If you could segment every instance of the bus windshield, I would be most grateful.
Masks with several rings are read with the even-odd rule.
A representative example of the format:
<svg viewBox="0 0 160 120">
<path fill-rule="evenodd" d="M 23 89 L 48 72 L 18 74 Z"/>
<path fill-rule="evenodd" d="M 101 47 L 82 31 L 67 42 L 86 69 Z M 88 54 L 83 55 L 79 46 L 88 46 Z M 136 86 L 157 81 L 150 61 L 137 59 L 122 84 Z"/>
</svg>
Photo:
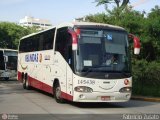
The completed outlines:
<svg viewBox="0 0 160 120">
<path fill-rule="evenodd" d="M 12 70 L 17 70 L 17 52 L 15 51 L 4 51 L 4 55 L 7 56 L 8 56 L 8 62 L 6 64 L 6 68 Z"/>
<path fill-rule="evenodd" d="M 119 72 L 130 72 L 130 60 L 128 40 L 128 36 L 126 32 L 124 31 L 104 30 L 95 30 L 85 29 L 81 29 L 81 34 L 79 35 L 78 44 L 78 49 L 76 55 L 76 60 L 75 71 L 78 72 L 114 72 L 112 73 Z"/>
</svg>

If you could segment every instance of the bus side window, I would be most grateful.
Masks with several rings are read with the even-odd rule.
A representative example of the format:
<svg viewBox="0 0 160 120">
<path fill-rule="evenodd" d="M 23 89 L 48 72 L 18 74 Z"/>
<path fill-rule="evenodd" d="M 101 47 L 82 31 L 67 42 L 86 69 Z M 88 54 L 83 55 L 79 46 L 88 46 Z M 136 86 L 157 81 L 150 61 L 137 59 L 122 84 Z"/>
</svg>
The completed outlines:
<svg viewBox="0 0 160 120">
<path fill-rule="evenodd" d="M 54 38 L 55 28 L 48 30 L 41 33 L 39 33 L 35 35 L 22 39 L 20 42 L 19 52 L 21 53 L 25 52 L 29 52 L 40 51 L 53 49 L 53 42 Z"/>
<path fill-rule="evenodd" d="M 70 33 L 66 32 L 65 33 L 66 44 L 64 49 L 65 49 L 64 53 L 65 51 L 65 55 L 64 56 L 66 61 L 70 66 L 72 62 L 72 38 Z"/>
<path fill-rule="evenodd" d="M 55 28 L 52 29 L 48 31 L 46 31 L 42 34 L 40 34 L 39 41 L 39 50 L 38 48 L 39 51 L 44 50 L 48 50 L 53 49 L 53 42 L 54 36 Z"/>
<path fill-rule="evenodd" d="M 61 54 L 64 58 L 66 61 L 70 66 L 72 68 L 73 63 L 72 58 L 72 37 L 70 33 L 68 33 L 68 28 L 64 27 L 66 28 L 61 28 L 57 30 L 57 35 L 55 47 L 55 50 L 61 53 Z"/>
<path fill-rule="evenodd" d="M 57 35 L 56 39 L 55 50 L 61 53 L 61 54 L 65 59 L 65 55 L 66 45 L 67 39 L 66 38 L 67 28 L 61 28 L 57 30 Z"/>
<path fill-rule="evenodd" d="M 72 58 L 72 45 L 68 45 L 67 48 L 66 52 L 67 56 L 66 54 L 66 60 L 67 62 L 70 66 L 71 68 L 73 63 Z"/>
<path fill-rule="evenodd" d="M 43 43 L 43 48 L 44 50 L 48 50 L 53 49 L 53 42 L 54 36 L 55 28 L 50 30 L 46 32 L 45 31 Z"/>
</svg>

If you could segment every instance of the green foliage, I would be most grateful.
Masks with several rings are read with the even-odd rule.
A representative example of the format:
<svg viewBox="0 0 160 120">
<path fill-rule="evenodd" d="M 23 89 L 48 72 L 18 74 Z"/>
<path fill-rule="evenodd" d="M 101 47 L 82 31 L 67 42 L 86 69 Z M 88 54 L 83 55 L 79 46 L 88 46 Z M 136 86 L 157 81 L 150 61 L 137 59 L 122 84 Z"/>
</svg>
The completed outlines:
<svg viewBox="0 0 160 120">
<path fill-rule="evenodd" d="M 152 41 L 152 45 L 155 53 L 157 56 L 156 55 L 155 60 L 159 60 L 160 58 L 160 8 L 159 6 L 155 6 L 155 8 L 153 8 L 151 12 L 148 16 L 146 27 L 146 34 L 150 40 L 148 41 Z M 153 60 L 152 58 L 151 60 Z"/>
<path fill-rule="evenodd" d="M 18 25 L 14 23 L 4 22 L 0 22 L 0 48 L 1 48 L 17 49 L 18 47 L 18 45 L 20 38 L 31 33 L 36 32 L 36 28 L 32 27 L 34 28 L 25 28 Z"/>
<path fill-rule="evenodd" d="M 86 16 L 86 21 L 96 22 L 101 23 L 108 23 L 109 21 L 105 13 L 98 13 L 94 15 L 90 15 Z"/>
<path fill-rule="evenodd" d="M 156 7 L 152 9 L 151 13 L 149 13 L 148 17 L 143 17 L 145 16 L 145 12 L 141 13 L 139 11 L 135 11 L 130 8 L 131 7 L 126 7 L 121 13 L 119 17 L 116 16 L 117 10 L 116 8 L 112 10 L 106 10 L 109 11 L 105 14 L 106 13 L 100 13 L 93 15 L 88 15 L 86 18 L 87 21 L 104 23 L 116 25 L 124 27 L 128 32 L 136 35 L 139 36 L 139 37 L 141 41 L 141 56 L 138 58 L 142 59 L 146 59 L 148 61 L 158 60 L 160 57 L 160 15 L 160 11 L 159 7 L 156 6 Z"/>
<path fill-rule="evenodd" d="M 160 8 L 159 6 L 155 6 L 148 15 L 145 15 L 145 12 L 141 12 L 133 10 L 129 7 L 127 5 L 123 11 L 119 11 L 117 10 L 119 9 L 115 8 L 112 10 L 108 10 L 108 8 L 106 13 L 100 13 L 93 15 L 88 15 L 87 17 L 87 21 L 104 23 L 116 25 L 123 27 L 130 33 L 137 35 L 140 38 L 141 42 L 141 52 L 139 56 L 136 56 L 132 54 L 132 60 L 133 81 L 133 94 L 139 95 L 156 96 L 160 96 L 160 76 L 159 78 L 160 72 Z M 108 4 L 107 1 L 106 4 Z"/>
<path fill-rule="evenodd" d="M 136 61 L 133 65 L 132 72 L 133 70 L 133 94 L 143 95 L 152 96 L 160 96 L 160 76 L 159 78 L 160 72 L 160 63 L 155 61 L 151 62 L 146 62 L 148 61 L 141 59 L 143 60 L 140 60 Z"/>
</svg>

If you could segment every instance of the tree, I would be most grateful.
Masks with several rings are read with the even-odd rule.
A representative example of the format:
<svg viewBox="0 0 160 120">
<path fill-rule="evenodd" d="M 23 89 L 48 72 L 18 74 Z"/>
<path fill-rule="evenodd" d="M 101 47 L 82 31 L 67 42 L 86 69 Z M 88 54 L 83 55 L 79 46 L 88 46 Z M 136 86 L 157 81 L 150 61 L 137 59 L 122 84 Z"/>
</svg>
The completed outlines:
<svg viewBox="0 0 160 120">
<path fill-rule="evenodd" d="M 86 16 L 85 21 L 93 22 L 104 23 L 109 23 L 110 21 L 105 13 L 96 13 L 98 14 L 90 15 Z"/>
<path fill-rule="evenodd" d="M 130 33 L 132 33 L 139 37 L 141 42 L 141 52 L 139 56 L 136 56 L 132 55 L 132 59 L 133 87 L 133 94 L 142 95 L 156 96 L 160 97 L 160 92 L 156 92 L 160 90 L 159 84 L 160 82 L 160 76 L 159 78 L 160 70 L 160 6 L 155 6 L 151 11 L 146 17 L 144 15 L 145 11 L 141 12 L 137 11 L 135 11 L 127 6 L 122 10 L 118 11 L 118 4 L 117 7 L 116 7 L 111 10 L 107 9 L 107 13 L 100 13 L 93 15 L 88 15 L 87 17 L 87 21 L 104 23 L 116 25 L 120 26 L 124 28 Z M 97 0 L 99 3 L 96 5 L 107 5 L 112 2 L 115 3 L 115 1 L 113 0 Z M 132 44 L 129 45 L 132 47 Z"/>
<path fill-rule="evenodd" d="M 147 19 L 147 23 L 145 27 L 145 33 L 147 37 L 148 35 L 148 41 L 147 39 L 148 45 L 146 42 L 147 47 L 145 48 L 150 48 L 147 46 L 151 46 L 149 47 L 153 49 L 148 49 L 148 55 L 147 53 L 148 59 L 148 60 L 152 61 L 153 60 L 159 60 L 160 56 L 160 6 L 155 6 L 148 15 Z M 154 53 L 153 51 L 154 49 Z"/>
<path fill-rule="evenodd" d="M 129 2 L 129 0 L 95 0 L 96 3 L 97 1 L 97 6 L 102 5 L 104 5 L 107 12 L 108 12 L 108 4 L 116 4 L 116 7 L 114 8 L 116 12 L 116 17 L 118 18 L 119 17 L 121 12 L 125 9 Z"/>
<path fill-rule="evenodd" d="M 146 20 L 145 19 L 144 15 L 141 13 L 137 11 L 135 11 L 126 7 L 126 9 L 121 13 L 121 17 L 120 18 L 122 19 L 116 19 L 115 17 L 116 9 L 110 10 L 108 14 L 103 13 L 99 13 L 94 15 L 88 15 L 86 18 L 87 21 L 93 22 L 97 22 L 111 24 L 121 26 L 125 28 L 128 32 L 135 34 L 139 36 L 143 33 L 144 29 L 143 31 L 143 25 Z"/>
<path fill-rule="evenodd" d="M 1 48 L 17 49 L 18 47 L 18 45 L 20 38 L 31 33 L 31 31 L 18 25 L 14 23 L 4 22 L 0 22 L 0 48 Z"/>
</svg>

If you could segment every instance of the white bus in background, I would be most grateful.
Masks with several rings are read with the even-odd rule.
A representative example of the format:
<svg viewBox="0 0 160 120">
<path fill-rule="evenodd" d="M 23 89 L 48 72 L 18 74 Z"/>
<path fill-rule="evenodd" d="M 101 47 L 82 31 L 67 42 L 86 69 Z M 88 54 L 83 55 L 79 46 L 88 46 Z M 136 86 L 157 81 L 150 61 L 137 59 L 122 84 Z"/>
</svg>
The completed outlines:
<svg viewBox="0 0 160 120">
<path fill-rule="evenodd" d="M 105 24 L 96 23 L 78 22 L 73 22 L 59 25 L 47 30 L 26 36 L 20 40 L 18 58 L 18 80 L 22 82 L 25 89 L 29 89 L 32 87 L 45 91 L 49 93 L 54 94 L 56 101 L 60 103 L 66 100 L 77 102 L 124 102 L 129 100 L 131 96 L 132 86 L 131 64 L 130 51 L 130 46 L 128 40 L 129 35 L 134 41 L 134 50 L 135 54 L 139 54 L 140 50 L 140 45 L 139 40 L 136 36 L 128 34 L 123 28 L 116 26 Z"/>
<path fill-rule="evenodd" d="M 17 75 L 17 57 L 18 53 L 17 50 L 9 49 L 0 49 L 0 78 L 5 78 L 3 79 L 7 80 L 12 77 L 16 77 Z"/>
</svg>

